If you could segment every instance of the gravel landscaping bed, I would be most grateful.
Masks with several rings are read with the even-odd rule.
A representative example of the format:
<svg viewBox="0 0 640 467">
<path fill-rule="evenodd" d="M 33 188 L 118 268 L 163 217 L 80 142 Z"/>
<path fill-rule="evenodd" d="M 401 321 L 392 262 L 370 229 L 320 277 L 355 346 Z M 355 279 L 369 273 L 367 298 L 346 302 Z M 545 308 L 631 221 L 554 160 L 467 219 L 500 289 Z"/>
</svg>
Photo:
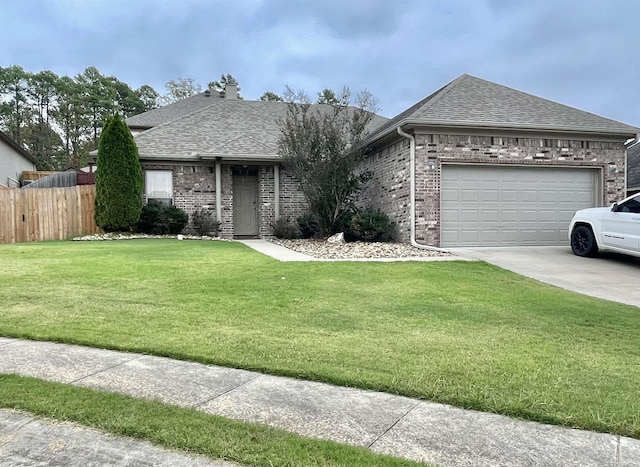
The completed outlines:
<svg viewBox="0 0 640 467">
<path fill-rule="evenodd" d="M 402 258 L 420 258 L 450 256 L 450 253 L 419 249 L 408 244 L 375 242 L 332 243 L 322 239 L 298 239 L 294 240 L 272 239 L 271 242 L 297 252 L 321 259 Z M 72 241 L 103 241 L 145 239 L 157 238 L 161 239 L 178 238 L 186 240 L 234 241 L 218 237 L 187 235 L 159 235 L 116 233 L 104 233 L 75 237 Z"/>
<path fill-rule="evenodd" d="M 72 238 L 73 241 L 104 241 L 121 240 L 144 239 L 152 239 L 150 238 L 163 239 L 178 238 L 182 240 L 203 240 L 226 241 L 231 241 L 220 237 L 201 236 L 193 235 L 161 235 L 139 234 L 117 233 L 105 233 L 103 234 L 95 234 Z"/>
<path fill-rule="evenodd" d="M 280 239 L 273 239 L 272 242 L 300 253 L 306 254 L 313 257 L 325 259 L 344 259 L 367 258 L 408 258 L 427 257 L 450 256 L 450 253 L 419 249 L 407 244 L 393 243 L 371 242 L 331 243 L 325 240 L 305 239 L 290 240 Z"/>
</svg>

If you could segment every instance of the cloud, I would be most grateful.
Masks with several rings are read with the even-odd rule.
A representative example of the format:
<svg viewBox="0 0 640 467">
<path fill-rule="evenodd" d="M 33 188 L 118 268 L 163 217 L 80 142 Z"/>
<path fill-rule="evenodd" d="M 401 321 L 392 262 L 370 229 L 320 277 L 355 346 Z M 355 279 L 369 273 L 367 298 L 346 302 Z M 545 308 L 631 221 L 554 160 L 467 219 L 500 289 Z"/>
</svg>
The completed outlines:
<svg viewBox="0 0 640 467">
<path fill-rule="evenodd" d="M 240 3 L 219 0 L 109 0 L 3 0 L 4 27 L 0 29 L 0 66 L 18 64 L 32 71 L 46 69 L 73 76 L 93 64 L 104 74 L 113 75 L 135 87 L 148 83 L 161 92 L 168 79 L 191 78 L 203 85 L 227 72 L 239 79 L 244 96 L 257 99 L 266 89 L 280 93 L 287 84 L 313 95 L 323 88 L 349 86 L 353 91 L 368 89 L 379 99 L 383 115 L 393 116 L 465 72 L 605 116 L 640 125 L 640 106 L 634 105 L 640 73 L 637 63 L 637 19 L 640 15 L 640 2 L 633 0 L 540 0 L 533 2 L 502 0 L 397 1 L 379 0 L 244 0 Z"/>
</svg>

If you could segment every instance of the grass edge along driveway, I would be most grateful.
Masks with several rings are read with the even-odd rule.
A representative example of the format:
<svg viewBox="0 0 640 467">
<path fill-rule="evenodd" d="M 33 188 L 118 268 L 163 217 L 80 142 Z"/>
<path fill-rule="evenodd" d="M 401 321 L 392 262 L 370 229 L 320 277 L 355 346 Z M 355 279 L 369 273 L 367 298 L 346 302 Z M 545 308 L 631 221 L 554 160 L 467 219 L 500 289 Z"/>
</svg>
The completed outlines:
<svg viewBox="0 0 640 467">
<path fill-rule="evenodd" d="M 60 242 L 0 246 L 0 303 L 9 304 L 0 310 L 0 335 L 74 343 L 159 355 L 400 394 L 538 421 L 620 434 L 640 438 L 640 334 L 637 308 L 591 298 L 548 286 L 481 262 L 347 263 L 280 263 L 236 243 L 163 240 L 138 240 L 117 242 Z"/>
</svg>

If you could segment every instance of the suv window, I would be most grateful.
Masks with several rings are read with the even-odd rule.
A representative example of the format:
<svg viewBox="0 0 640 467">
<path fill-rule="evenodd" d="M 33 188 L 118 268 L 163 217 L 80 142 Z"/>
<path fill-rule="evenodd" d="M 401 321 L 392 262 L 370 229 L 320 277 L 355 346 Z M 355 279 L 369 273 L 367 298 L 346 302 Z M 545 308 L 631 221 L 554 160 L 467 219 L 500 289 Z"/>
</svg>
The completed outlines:
<svg viewBox="0 0 640 467">
<path fill-rule="evenodd" d="M 640 196 L 637 196 L 619 205 L 616 210 L 617 212 L 640 213 Z"/>
</svg>

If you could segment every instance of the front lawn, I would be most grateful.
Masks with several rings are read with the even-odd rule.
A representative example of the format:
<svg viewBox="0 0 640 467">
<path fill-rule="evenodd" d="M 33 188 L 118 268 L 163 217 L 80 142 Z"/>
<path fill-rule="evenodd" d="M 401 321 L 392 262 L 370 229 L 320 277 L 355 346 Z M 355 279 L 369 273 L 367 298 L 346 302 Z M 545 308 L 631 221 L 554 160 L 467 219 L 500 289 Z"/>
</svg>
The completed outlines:
<svg viewBox="0 0 640 467">
<path fill-rule="evenodd" d="M 346 263 L 279 263 L 236 243 L 168 240 L 135 240 L 114 242 L 59 242 L 0 246 L 0 335 L 69 342 L 173 357 L 384 391 L 529 419 L 640 437 L 640 309 L 604 301 L 557 289 L 480 262 Z"/>
</svg>

